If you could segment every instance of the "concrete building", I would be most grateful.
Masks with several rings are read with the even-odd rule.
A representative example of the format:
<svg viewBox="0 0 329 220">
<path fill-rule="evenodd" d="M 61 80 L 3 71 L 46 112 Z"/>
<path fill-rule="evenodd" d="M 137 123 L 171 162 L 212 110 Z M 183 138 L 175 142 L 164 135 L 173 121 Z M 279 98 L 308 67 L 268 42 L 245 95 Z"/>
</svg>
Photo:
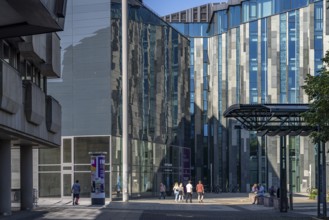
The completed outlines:
<svg viewBox="0 0 329 220">
<path fill-rule="evenodd" d="M 64 0 L 49 1 L 39 0 L 28 0 L 24 1 L 12 0 L 5 0 L 0 2 L 0 100 L 0 188 L 1 195 L 0 200 L 0 214 L 5 215 L 11 215 L 11 203 L 14 198 L 20 201 L 21 210 L 29 210 L 33 208 L 33 199 L 37 192 L 32 190 L 38 188 L 37 177 L 37 156 L 36 149 L 43 148 L 59 148 L 61 141 L 61 107 L 58 101 L 47 93 L 47 78 L 56 78 L 60 76 L 60 39 L 55 32 L 63 30 L 66 4 Z"/>
<path fill-rule="evenodd" d="M 39 186 L 40 196 L 46 197 L 53 196 L 60 197 L 71 196 L 71 186 L 75 179 L 79 179 L 82 187 L 81 197 L 90 197 L 91 190 L 90 165 L 90 152 L 106 152 L 105 171 L 105 189 L 106 197 L 121 197 L 122 188 L 122 163 L 121 154 L 122 136 L 121 42 L 121 1 L 99 0 L 69 0 L 67 4 L 67 13 L 64 32 L 60 33 L 62 53 L 62 74 L 60 79 L 49 81 L 49 92 L 62 103 L 62 147 L 53 151 L 40 150 L 39 172 Z M 129 87 L 128 130 L 129 138 L 129 196 L 154 195 L 159 191 L 160 182 L 165 183 L 169 192 L 174 181 L 187 181 L 190 177 L 190 145 L 189 88 L 189 40 L 174 29 L 146 7 L 140 1 L 129 0 L 129 65 L 128 69 Z"/>
<path fill-rule="evenodd" d="M 306 73 L 316 74 L 322 66 L 321 59 L 328 48 L 328 2 L 324 0 L 230 0 L 224 3 L 197 7 L 162 17 L 182 33 L 190 38 L 190 67 L 191 119 L 193 144 L 192 155 L 192 175 L 195 180 L 202 179 L 206 184 L 214 186 L 218 185 L 225 190 L 231 190 L 237 188 L 244 192 L 250 190 L 250 186 L 254 183 L 262 183 L 269 187 L 273 185 L 279 187 L 279 136 L 258 136 L 254 133 L 238 129 L 239 125 L 236 121 L 223 118 L 223 113 L 231 104 L 278 103 L 307 103 L 307 97 L 301 88 Z M 290 136 L 288 141 L 289 169 L 289 182 L 295 192 L 302 192 L 315 185 L 316 175 L 316 149 L 308 137 Z M 208 22 L 190 19 L 182 19 L 191 10 L 197 14 L 192 17 L 207 17 L 207 11 L 213 11 Z"/>
</svg>

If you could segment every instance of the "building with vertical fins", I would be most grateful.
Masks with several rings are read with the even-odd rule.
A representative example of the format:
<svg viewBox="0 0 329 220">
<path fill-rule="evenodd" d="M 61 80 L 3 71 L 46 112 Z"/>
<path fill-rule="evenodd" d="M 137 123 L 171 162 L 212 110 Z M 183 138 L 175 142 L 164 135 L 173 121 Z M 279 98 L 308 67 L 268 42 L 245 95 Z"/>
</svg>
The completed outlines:
<svg viewBox="0 0 329 220">
<path fill-rule="evenodd" d="M 61 72 L 60 59 L 60 39 L 56 32 L 63 30 L 65 17 L 66 1 L 62 0 L 47 1 L 43 0 L 28 0 L 24 1 L 14 0 L 2 0 L 0 4 L 0 118 L 0 171 L 1 175 L 0 184 L 1 195 L 0 200 L 0 215 L 11 215 L 12 202 L 19 203 L 21 210 L 31 210 L 35 202 L 34 198 L 38 196 L 38 156 L 37 149 L 58 148 L 61 144 L 61 105 L 54 97 L 48 94 L 47 87 L 47 79 L 59 77 Z"/>
<path fill-rule="evenodd" d="M 315 76 L 322 66 L 322 59 L 328 48 L 328 2 L 324 0 L 230 0 L 224 3 L 204 5 L 165 16 L 162 18 L 190 39 L 190 101 L 192 152 L 192 178 L 195 182 L 200 179 L 210 186 L 219 185 L 222 189 L 231 191 L 238 189 L 243 192 L 249 191 L 253 183 L 263 183 L 266 187 L 279 186 L 279 136 L 259 136 L 255 133 L 239 129 L 239 123 L 233 120 L 225 119 L 222 114 L 230 106 L 234 104 L 279 103 L 307 103 L 308 99 L 301 87 L 307 72 Z M 288 181 L 292 186 L 294 192 L 304 192 L 307 188 L 315 186 L 316 176 L 316 149 L 308 137 L 296 136 L 289 136 L 287 141 L 288 171 Z"/>
</svg>

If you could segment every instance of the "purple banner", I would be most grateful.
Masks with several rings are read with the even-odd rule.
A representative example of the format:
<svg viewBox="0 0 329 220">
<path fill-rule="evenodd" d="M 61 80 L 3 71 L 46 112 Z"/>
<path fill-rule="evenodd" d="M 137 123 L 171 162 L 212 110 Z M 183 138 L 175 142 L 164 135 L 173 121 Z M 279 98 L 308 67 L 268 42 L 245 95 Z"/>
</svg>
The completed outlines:
<svg viewBox="0 0 329 220">
<path fill-rule="evenodd" d="M 91 158 L 91 197 L 94 198 L 105 198 L 105 155 L 92 155 Z"/>
</svg>

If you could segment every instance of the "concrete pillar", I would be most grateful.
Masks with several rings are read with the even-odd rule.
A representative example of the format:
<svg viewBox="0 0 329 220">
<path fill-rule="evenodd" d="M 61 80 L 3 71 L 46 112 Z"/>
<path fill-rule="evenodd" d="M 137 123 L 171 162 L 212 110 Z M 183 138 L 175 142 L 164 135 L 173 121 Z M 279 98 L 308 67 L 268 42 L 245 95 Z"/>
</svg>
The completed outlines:
<svg viewBox="0 0 329 220">
<path fill-rule="evenodd" d="M 11 215 L 11 142 L 7 140 L 0 140 L 0 177 L 1 175 L 0 182 L 0 190 L 1 194 L 0 199 L 0 213 L 3 215 Z"/>
<path fill-rule="evenodd" d="M 32 210 L 33 208 L 33 162 L 32 157 L 33 159 L 32 150 L 32 146 L 21 146 L 20 150 L 21 152 L 21 164 L 20 162 L 21 168 L 20 176 L 21 186 L 21 210 Z"/>
</svg>

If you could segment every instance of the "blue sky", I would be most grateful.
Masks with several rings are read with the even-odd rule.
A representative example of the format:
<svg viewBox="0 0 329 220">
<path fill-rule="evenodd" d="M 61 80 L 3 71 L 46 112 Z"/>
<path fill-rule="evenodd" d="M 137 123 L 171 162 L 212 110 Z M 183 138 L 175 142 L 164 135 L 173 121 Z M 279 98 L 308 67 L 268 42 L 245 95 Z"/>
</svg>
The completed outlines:
<svg viewBox="0 0 329 220">
<path fill-rule="evenodd" d="M 224 1 L 222 0 L 143 0 L 144 3 L 151 9 L 159 15 L 162 16 L 177 12 L 197 6 L 203 5 L 209 3 L 216 3 Z M 225 3 L 228 0 L 224 0 Z"/>
</svg>

